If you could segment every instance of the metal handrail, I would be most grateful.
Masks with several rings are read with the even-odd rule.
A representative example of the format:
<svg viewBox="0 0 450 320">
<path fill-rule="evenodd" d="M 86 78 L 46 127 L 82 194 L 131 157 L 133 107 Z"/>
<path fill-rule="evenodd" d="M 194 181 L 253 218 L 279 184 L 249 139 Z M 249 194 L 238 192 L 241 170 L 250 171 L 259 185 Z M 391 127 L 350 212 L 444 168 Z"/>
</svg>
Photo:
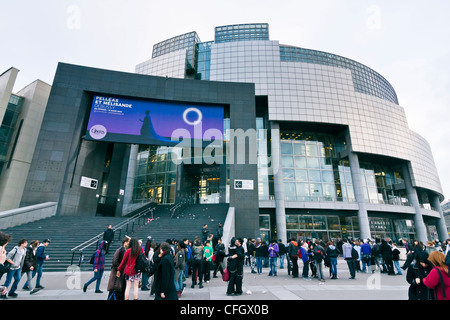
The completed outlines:
<svg viewBox="0 0 450 320">
<path fill-rule="evenodd" d="M 157 206 L 153 206 L 148 208 L 147 208 L 142 211 L 136 215 L 125 220 L 118 224 L 113 227 L 113 231 L 115 232 L 119 229 L 119 233 L 117 239 L 121 240 L 122 236 L 122 229 L 126 226 L 125 234 L 129 233 L 128 227 L 132 222 L 131 233 L 135 232 L 134 231 L 135 221 L 137 220 L 139 226 L 140 224 L 140 219 L 146 216 L 151 212 L 153 217 L 153 212 Z M 99 241 L 102 237 L 104 232 L 99 234 L 71 249 L 72 253 L 71 265 L 73 265 L 75 254 L 79 253 L 78 266 L 82 266 L 81 265 L 84 259 L 83 251 L 88 248 L 95 244 L 97 249 Z M 145 223 L 145 217 L 144 219 L 144 225 Z"/>
</svg>

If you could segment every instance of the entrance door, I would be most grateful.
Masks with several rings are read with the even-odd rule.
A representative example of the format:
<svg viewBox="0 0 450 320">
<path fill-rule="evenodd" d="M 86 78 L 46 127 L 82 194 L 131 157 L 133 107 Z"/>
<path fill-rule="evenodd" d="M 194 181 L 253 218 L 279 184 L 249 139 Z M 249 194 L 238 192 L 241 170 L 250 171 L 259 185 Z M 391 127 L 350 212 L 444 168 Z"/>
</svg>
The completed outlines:
<svg viewBox="0 0 450 320">
<path fill-rule="evenodd" d="M 185 177 L 189 182 L 190 186 L 190 195 L 191 203 L 196 204 L 203 204 L 220 203 L 220 182 L 219 165 L 215 166 L 187 165 L 185 168 Z"/>
</svg>

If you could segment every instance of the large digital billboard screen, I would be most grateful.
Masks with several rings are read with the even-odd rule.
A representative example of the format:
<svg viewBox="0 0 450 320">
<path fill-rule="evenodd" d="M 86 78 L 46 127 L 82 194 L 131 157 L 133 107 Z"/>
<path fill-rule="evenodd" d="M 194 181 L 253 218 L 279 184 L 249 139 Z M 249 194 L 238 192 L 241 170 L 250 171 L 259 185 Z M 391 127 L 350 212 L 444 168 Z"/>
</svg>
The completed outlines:
<svg viewBox="0 0 450 320">
<path fill-rule="evenodd" d="M 179 138 L 181 132 L 183 137 L 197 140 L 203 140 L 205 134 L 208 130 L 207 138 L 211 136 L 211 132 L 223 134 L 224 107 L 219 105 L 187 104 L 178 102 L 147 100 L 99 95 L 94 95 L 88 122 L 85 139 L 89 140 L 141 144 L 163 145 L 168 146 L 177 144 L 178 140 L 172 138 Z M 213 134 L 216 140 L 219 134 Z"/>
</svg>

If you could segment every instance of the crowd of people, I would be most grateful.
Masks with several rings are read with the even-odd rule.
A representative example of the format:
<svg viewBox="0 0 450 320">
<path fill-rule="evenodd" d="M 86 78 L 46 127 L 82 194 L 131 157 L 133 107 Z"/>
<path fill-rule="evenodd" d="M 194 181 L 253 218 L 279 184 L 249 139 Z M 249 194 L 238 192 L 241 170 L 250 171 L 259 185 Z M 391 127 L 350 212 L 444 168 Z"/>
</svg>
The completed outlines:
<svg viewBox="0 0 450 320">
<path fill-rule="evenodd" d="M 262 274 L 264 267 L 268 269 L 268 276 L 276 277 L 279 269 L 287 268 L 288 275 L 293 278 L 301 277 L 305 280 L 317 279 L 322 285 L 327 279 L 339 279 L 337 268 L 338 257 L 342 256 L 347 265 L 350 279 L 356 279 L 357 272 L 366 273 L 382 272 L 392 276 L 401 275 L 406 271 L 406 280 L 410 285 L 408 295 L 410 300 L 442 300 L 450 298 L 450 278 L 449 274 L 450 256 L 450 238 L 441 244 L 402 241 L 401 245 L 406 249 L 406 259 L 401 267 L 400 251 L 396 243 L 387 239 L 339 239 L 335 242 L 309 239 L 303 240 L 291 239 L 286 243 L 274 240 L 232 238 L 227 251 L 222 241 L 223 229 L 221 224 L 215 233 L 210 233 L 204 224 L 201 236 L 191 240 L 186 238 L 182 240 L 168 239 L 164 242 L 157 243 L 149 236 L 144 243 L 136 238 L 124 237 L 119 247 L 115 250 L 107 288 L 109 300 L 129 300 L 131 296 L 136 301 L 139 297 L 139 291 L 148 291 L 157 300 L 179 300 L 190 278 L 190 288 L 202 288 L 220 273 L 221 277 L 228 282 L 226 294 L 230 296 L 241 295 L 245 266 L 250 267 L 251 273 Z M 0 287 L 0 298 L 17 297 L 16 291 L 22 277 L 27 276 L 23 288 L 33 294 L 41 290 L 42 264 L 50 258 L 44 253 L 51 240 L 46 239 L 41 243 L 37 240 L 30 241 L 21 238 L 15 247 L 7 253 L 5 247 L 12 240 L 10 235 L 0 232 L 0 279 L 6 274 L 5 281 Z M 105 257 L 112 242 L 110 227 L 105 232 L 104 240 L 100 242 L 90 261 L 93 266 L 94 276 L 84 284 L 82 291 L 86 292 L 91 283 L 96 282 L 95 293 L 102 293 L 100 286 L 105 268 Z M 330 274 L 325 275 L 325 266 Z M 32 281 L 37 274 L 34 287 Z"/>
<path fill-rule="evenodd" d="M 20 239 L 17 244 L 13 249 L 7 252 L 5 248 L 12 240 L 12 236 L 0 231 L 0 279 L 5 279 L 4 283 L 0 286 L 0 299 L 6 299 L 9 297 L 14 298 L 18 296 L 16 291 L 22 278 L 26 275 L 26 280 L 22 288 L 23 291 L 29 291 L 31 295 L 44 288 L 41 284 L 41 280 L 43 272 L 43 265 L 45 261 L 51 259 L 45 252 L 46 247 L 50 244 L 50 239 L 44 239 L 41 244 L 38 240 L 32 240 L 29 244 L 27 239 Z M 35 285 L 33 287 L 33 279 L 36 275 Z"/>
</svg>

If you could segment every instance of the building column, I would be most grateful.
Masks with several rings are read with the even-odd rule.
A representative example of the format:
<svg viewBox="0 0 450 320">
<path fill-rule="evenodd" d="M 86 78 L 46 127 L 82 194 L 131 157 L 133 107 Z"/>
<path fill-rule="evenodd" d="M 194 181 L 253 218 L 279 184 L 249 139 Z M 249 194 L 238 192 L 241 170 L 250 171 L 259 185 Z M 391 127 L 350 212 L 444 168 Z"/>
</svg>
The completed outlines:
<svg viewBox="0 0 450 320">
<path fill-rule="evenodd" d="M 439 196 L 437 195 L 430 195 L 430 201 L 432 206 L 435 210 L 439 212 L 440 216 L 440 218 L 437 224 L 437 229 L 439 237 L 439 240 L 442 242 L 449 238 L 449 236 L 445 220 L 440 201 L 439 200 Z"/>
<path fill-rule="evenodd" d="M 274 178 L 274 192 L 275 198 L 276 216 L 277 238 L 282 240 L 283 243 L 287 243 L 286 217 L 285 212 L 285 197 L 283 179 L 281 167 L 281 156 L 280 133 L 280 128 L 279 123 L 271 122 L 271 160 L 272 170 Z"/>
<path fill-rule="evenodd" d="M 408 169 L 409 164 L 405 164 L 402 166 L 403 174 L 403 178 L 404 180 L 409 202 L 410 202 L 415 210 L 414 220 L 415 224 L 416 234 L 416 239 L 424 243 L 428 240 L 424 221 L 422 216 L 420 204 L 416 189 L 413 187 L 409 167 Z"/>
<path fill-rule="evenodd" d="M 128 161 L 128 165 L 126 181 L 125 192 L 123 202 L 123 209 L 126 214 L 125 210 L 131 206 L 134 188 L 134 183 L 136 167 L 138 150 L 139 150 L 139 145 L 137 144 L 132 144 L 130 150 L 130 155 Z"/>
<path fill-rule="evenodd" d="M 346 132 L 346 140 L 348 151 L 348 156 L 350 165 L 352 181 L 354 190 L 355 197 L 358 205 L 358 219 L 360 230 L 360 239 L 366 239 L 371 238 L 370 226 L 366 206 L 366 201 L 364 196 L 360 165 L 358 155 L 353 151 L 352 146 L 349 130 L 349 128 Z"/>
</svg>

